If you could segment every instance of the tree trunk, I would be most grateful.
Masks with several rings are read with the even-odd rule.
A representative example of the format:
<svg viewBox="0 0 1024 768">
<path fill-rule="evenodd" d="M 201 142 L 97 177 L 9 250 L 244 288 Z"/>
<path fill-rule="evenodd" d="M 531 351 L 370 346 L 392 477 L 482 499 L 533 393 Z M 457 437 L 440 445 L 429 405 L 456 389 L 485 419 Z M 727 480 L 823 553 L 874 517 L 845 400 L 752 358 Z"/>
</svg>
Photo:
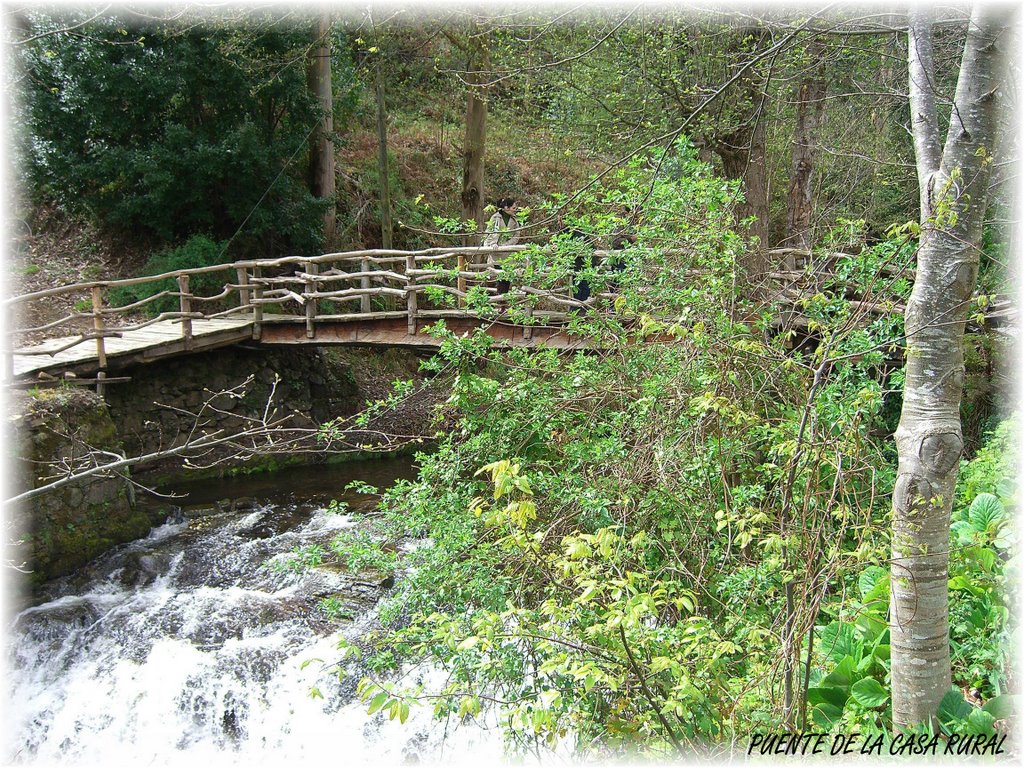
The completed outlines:
<svg viewBox="0 0 1024 768">
<path fill-rule="evenodd" d="M 950 515 L 962 443 L 959 408 L 964 378 L 962 342 L 970 298 L 976 283 L 984 212 L 987 204 L 992 145 L 996 134 L 995 95 L 1002 70 L 1001 34 L 1005 31 L 997 8 L 980 4 L 974 8 L 963 53 L 946 146 L 940 149 L 930 22 L 922 5 L 911 13 L 909 32 L 909 72 L 913 135 L 921 194 L 921 238 L 915 283 L 906 311 L 907 360 L 903 407 L 896 435 L 899 463 L 893 495 L 892 580 L 890 623 L 894 726 L 907 726 L 934 720 L 939 702 L 951 685 L 948 612 L 948 556 Z"/>
<path fill-rule="evenodd" d="M 461 195 L 463 221 L 474 221 L 473 230 L 477 235 L 466 239 L 466 245 L 479 244 L 479 235 L 484 223 L 484 159 L 487 113 L 487 88 L 489 53 L 486 43 L 475 33 L 469 41 L 466 79 L 468 91 L 464 151 L 463 180 Z"/>
<path fill-rule="evenodd" d="M 766 166 L 766 121 L 763 112 L 766 102 L 767 81 L 764 75 L 752 70 L 738 81 L 740 95 L 736 102 L 750 105 L 743 107 L 742 121 L 732 132 L 718 139 L 712 147 L 721 159 L 725 178 L 741 180 L 744 199 L 737 212 L 741 219 L 752 219 L 749 234 L 757 239 L 757 247 L 748 249 L 742 265 L 747 283 L 756 287 L 770 266 L 762 253 L 769 243 L 769 184 Z M 744 32 L 744 36 L 765 33 L 761 27 Z"/>
<path fill-rule="evenodd" d="M 758 240 L 757 247 L 748 249 L 743 265 L 747 279 L 755 285 L 768 270 L 770 266 L 762 254 L 768 243 L 769 219 L 769 188 L 765 163 L 765 124 L 757 108 L 749 124 L 731 134 L 715 145 L 715 151 L 722 160 L 723 172 L 727 179 L 741 179 L 744 202 L 738 207 L 737 214 L 741 219 L 752 219 L 749 234 Z"/>
<path fill-rule="evenodd" d="M 800 83 L 797 96 L 797 112 L 792 150 L 791 173 L 788 202 L 786 246 L 808 249 L 812 247 L 811 224 L 813 212 L 813 175 L 817 144 L 817 135 L 821 121 L 827 84 L 825 77 L 825 47 L 820 38 L 814 38 L 808 46 L 808 51 L 814 71 Z"/>
<path fill-rule="evenodd" d="M 322 114 L 321 124 L 312 134 L 310 152 L 310 190 L 314 197 L 332 200 L 324 216 L 324 242 L 326 248 L 330 248 L 334 242 L 336 230 L 336 208 L 334 204 L 336 189 L 334 156 L 332 139 L 333 131 L 333 112 L 331 58 L 329 39 L 331 24 L 329 16 L 325 13 L 318 20 L 314 34 L 314 46 L 311 51 L 308 74 L 310 88 L 318 100 Z"/>
<path fill-rule="evenodd" d="M 378 158 L 378 166 L 380 178 L 380 198 L 381 244 L 382 248 L 389 250 L 392 246 L 392 230 L 389 163 L 388 154 L 387 115 L 382 71 L 381 54 L 377 52 L 378 59 L 376 63 L 375 82 L 375 90 L 377 105 Z"/>
</svg>

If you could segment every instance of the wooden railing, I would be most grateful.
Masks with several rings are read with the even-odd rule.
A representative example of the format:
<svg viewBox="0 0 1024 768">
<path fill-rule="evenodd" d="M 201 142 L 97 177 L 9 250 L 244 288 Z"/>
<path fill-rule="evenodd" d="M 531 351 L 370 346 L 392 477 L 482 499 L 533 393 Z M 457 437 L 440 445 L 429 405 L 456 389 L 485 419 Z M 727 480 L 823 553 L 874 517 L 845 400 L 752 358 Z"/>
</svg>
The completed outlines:
<svg viewBox="0 0 1024 768">
<path fill-rule="evenodd" d="M 409 334 L 415 334 L 420 321 L 446 314 L 474 314 L 466 308 L 467 297 L 474 288 L 491 303 L 522 307 L 528 317 L 534 305 L 542 299 L 563 310 L 592 304 L 600 294 L 583 303 L 573 300 L 571 278 L 563 272 L 564 279 L 552 290 L 514 284 L 505 296 L 498 296 L 493 282 L 511 275 L 487 266 L 489 254 L 500 259 L 530 246 L 438 248 L 417 251 L 369 250 L 304 257 L 250 260 L 120 280 L 95 281 L 52 288 L 7 299 L 3 304 L 6 322 L 3 347 L 4 379 L 12 378 L 12 353 L 49 355 L 93 341 L 101 370 L 107 366 L 105 341 L 167 320 L 179 322 L 186 349 L 192 340 L 193 321 L 242 316 L 253 321 L 255 336 L 268 318 L 305 317 L 307 337 L 315 338 L 317 322 L 403 316 L 407 317 Z M 75 310 L 58 319 L 34 326 L 19 323 L 17 317 L 37 302 L 51 301 L 56 297 L 74 300 Z M 147 297 L 119 306 L 111 303 L 112 290 L 162 282 L 171 284 Z M 197 279 L 222 274 L 226 278 L 219 289 L 203 296 L 195 293 Z M 146 308 L 165 298 L 177 299 L 177 309 L 146 316 Z M 65 339 L 63 344 L 35 351 L 27 345 L 55 337 Z M 427 294 L 452 296 L 447 307 L 432 308 Z M 595 262 L 600 260 L 606 252 L 595 251 Z"/>
<path fill-rule="evenodd" d="M 5 329 L 1 351 L 4 380 L 13 379 L 13 355 L 52 355 L 81 344 L 94 342 L 100 371 L 106 368 L 106 340 L 167 320 L 180 323 L 180 335 L 189 349 L 195 321 L 241 316 L 251 321 L 256 338 L 264 321 L 305 322 L 307 338 L 315 338 L 317 323 L 405 316 L 409 335 L 416 333 L 421 321 L 452 315 L 474 316 L 466 301 L 472 289 L 490 303 L 519 308 L 525 338 L 529 338 L 536 308 L 545 306 L 544 321 L 556 321 L 570 310 L 612 297 L 598 292 L 584 303 L 573 299 L 572 276 L 564 270 L 535 276 L 530 285 L 515 279 L 515 273 L 488 268 L 488 255 L 501 259 L 531 246 L 436 248 L 416 251 L 370 250 L 300 257 L 245 261 L 120 280 L 96 281 L 57 287 L 8 299 L 3 302 Z M 766 254 L 783 269 L 772 274 L 782 300 L 798 301 L 800 282 L 815 274 L 806 264 L 807 252 L 782 248 Z M 75 310 L 60 318 L 31 328 L 18 323 L 18 311 L 59 296 L 74 299 Z M 120 306 L 111 305 L 111 290 L 161 282 L 171 284 L 145 298 Z M 226 279 L 206 296 L 195 294 L 196 280 L 222 274 Z M 177 309 L 145 317 L 146 308 L 165 297 L 177 301 Z M 498 297 L 494 284 L 498 277 L 513 278 L 509 293 Z M 65 340 L 36 351 L 27 345 L 54 336 Z M 1008 301 L 989 308 L 990 316 L 1013 311 Z M 883 307 L 865 305 L 862 309 L 871 312 L 902 310 L 891 305 Z M 445 307 L 432 306 L 431 296 L 450 296 Z M 606 259 L 607 251 L 596 250 L 593 259 L 598 264 Z M 913 272 L 902 272 L 912 280 Z"/>
</svg>

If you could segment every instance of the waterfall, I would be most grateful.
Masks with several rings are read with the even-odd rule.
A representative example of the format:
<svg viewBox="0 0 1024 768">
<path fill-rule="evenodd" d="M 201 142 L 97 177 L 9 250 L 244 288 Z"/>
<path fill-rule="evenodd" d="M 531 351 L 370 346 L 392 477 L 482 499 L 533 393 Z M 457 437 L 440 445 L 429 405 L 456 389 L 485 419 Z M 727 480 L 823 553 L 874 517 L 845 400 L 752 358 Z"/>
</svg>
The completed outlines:
<svg viewBox="0 0 1024 768">
<path fill-rule="evenodd" d="M 339 636 L 354 642 L 373 625 L 381 580 L 335 568 L 275 569 L 295 547 L 317 544 L 325 547 L 338 530 L 358 524 L 348 515 L 328 512 L 326 503 L 255 504 L 245 511 L 196 510 L 173 517 L 143 540 L 124 545 L 90 565 L 86 572 L 48 586 L 43 602 L 19 612 L 7 629 L 8 703 L 3 757 L 7 763 L 38 765 L 271 765 L 321 759 L 348 765 L 481 762 L 491 764 L 502 761 L 502 735 L 496 724 L 434 721 L 430 705 L 414 708 L 405 725 L 381 712 L 369 717 L 354 691 L 363 671 L 352 665 L 340 679 L 336 668 Z M 326 595 L 342 600 L 351 618 L 333 619 L 317 606 Z M 437 689 L 444 684 L 436 670 L 409 671 Z"/>
</svg>

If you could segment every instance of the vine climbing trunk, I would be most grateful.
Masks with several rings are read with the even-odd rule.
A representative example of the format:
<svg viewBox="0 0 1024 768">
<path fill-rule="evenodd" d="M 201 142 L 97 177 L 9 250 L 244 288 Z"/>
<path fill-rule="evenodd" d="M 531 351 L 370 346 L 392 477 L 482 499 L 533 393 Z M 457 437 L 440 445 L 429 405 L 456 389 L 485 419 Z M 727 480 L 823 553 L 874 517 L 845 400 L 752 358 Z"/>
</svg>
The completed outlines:
<svg viewBox="0 0 1024 768">
<path fill-rule="evenodd" d="M 911 114 L 921 201 L 921 234 L 915 285 L 904 316 L 907 350 L 903 408 L 896 436 L 899 464 L 893 495 L 892 582 L 890 619 L 893 720 L 897 727 L 934 721 L 940 701 L 951 685 L 948 608 L 948 564 L 950 514 L 959 461 L 963 446 L 959 409 L 964 377 L 962 342 L 971 296 L 975 287 L 996 131 L 996 92 L 1003 69 L 1006 27 L 996 6 L 980 5 L 972 12 L 945 144 L 941 146 L 934 85 L 936 81 L 930 12 L 921 5 L 911 12 L 908 35 Z"/>
</svg>

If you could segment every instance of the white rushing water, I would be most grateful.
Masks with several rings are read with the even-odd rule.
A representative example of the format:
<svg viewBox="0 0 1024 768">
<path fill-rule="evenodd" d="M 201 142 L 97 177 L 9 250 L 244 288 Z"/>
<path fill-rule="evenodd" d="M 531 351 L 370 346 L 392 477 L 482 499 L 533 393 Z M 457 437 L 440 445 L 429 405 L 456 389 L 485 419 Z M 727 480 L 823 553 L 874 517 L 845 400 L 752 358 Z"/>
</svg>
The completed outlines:
<svg viewBox="0 0 1024 768">
<path fill-rule="evenodd" d="M 461 764 L 488 765 L 502 762 L 502 736 L 495 724 L 434 721 L 430 706 L 415 707 L 404 725 L 380 712 L 370 717 L 353 692 L 362 672 L 354 669 L 340 681 L 332 668 L 340 635 L 355 640 L 372 623 L 378 586 L 337 569 L 317 568 L 300 573 L 267 567 L 297 546 L 326 541 L 353 521 L 318 509 L 303 513 L 266 506 L 244 513 L 213 515 L 159 527 L 147 539 L 119 549 L 90 569 L 91 578 L 60 585 L 51 600 L 20 612 L 8 629 L 7 711 L 3 757 L 5 764 L 134 766 L 309 765 L 311 761 L 335 765 Z M 343 600 L 355 620 L 331 621 L 317 608 L 319 598 L 330 595 Z M 444 686 L 436 671 L 418 670 L 427 690 Z M 309 695 L 315 686 L 323 698 Z"/>
</svg>

